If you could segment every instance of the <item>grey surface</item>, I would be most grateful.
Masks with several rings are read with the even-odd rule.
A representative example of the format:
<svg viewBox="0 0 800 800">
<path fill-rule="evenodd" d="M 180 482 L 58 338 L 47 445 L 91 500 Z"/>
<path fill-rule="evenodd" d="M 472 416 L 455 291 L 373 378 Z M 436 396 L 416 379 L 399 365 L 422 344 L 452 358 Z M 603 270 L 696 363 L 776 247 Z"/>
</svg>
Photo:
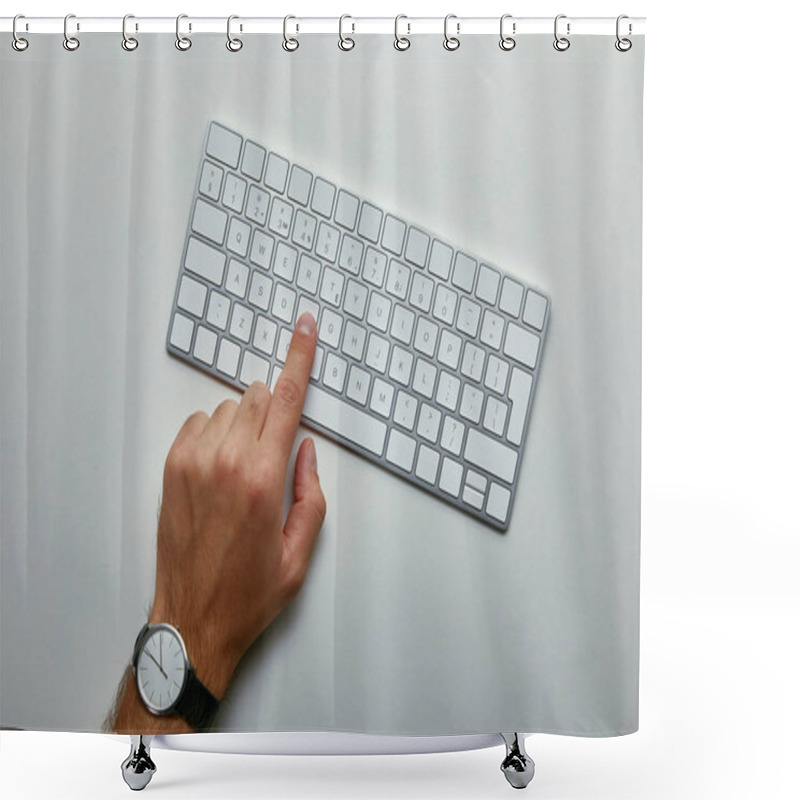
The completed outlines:
<svg viewBox="0 0 800 800">
<path fill-rule="evenodd" d="M 317 436 L 319 466 L 329 510 L 303 593 L 246 656 L 218 721 L 220 730 L 265 731 L 337 730 L 398 735 L 439 735 L 521 730 L 597 736 L 632 732 L 638 724 L 641 317 L 641 124 L 644 39 L 620 55 L 609 37 L 573 37 L 570 51 L 556 54 L 549 36 L 528 36 L 509 54 L 498 49 L 496 36 L 465 37 L 457 53 L 446 53 L 438 37 L 416 37 L 410 51 L 398 54 L 388 37 L 360 37 L 354 52 L 339 52 L 335 36 L 305 37 L 298 53 L 285 54 L 275 36 L 248 37 L 240 54 L 227 53 L 222 36 L 196 36 L 191 51 L 178 53 L 172 35 L 143 36 L 135 53 L 123 52 L 117 35 L 87 36 L 76 53 L 64 52 L 59 36 L 38 36 L 26 53 L 0 48 L 0 225 L 1 488 L 0 724 L 39 729 L 98 730 L 145 616 L 154 582 L 156 517 L 163 459 L 179 426 L 197 408 L 209 409 L 234 392 L 167 355 L 164 342 L 197 165 L 196 134 L 212 118 L 227 119 L 235 129 L 263 131 L 263 142 L 426 224 L 548 291 L 555 309 L 527 441 L 539 457 L 525 459 L 512 527 L 502 536 Z"/>
<path fill-rule="evenodd" d="M 510 524 L 524 456 L 527 433 L 535 396 L 535 389 L 544 352 L 551 305 L 541 288 L 522 284 L 517 276 L 512 275 L 472 253 L 463 254 L 476 261 L 473 292 L 467 292 L 454 284 L 452 280 L 444 281 L 428 270 L 426 265 L 419 267 L 382 247 L 380 236 L 378 245 L 358 234 L 358 224 L 353 230 L 334 224 L 333 217 L 314 213 L 310 202 L 304 207 L 288 199 L 288 179 L 283 193 L 270 189 L 267 195 L 287 203 L 295 210 L 299 208 L 314 218 L 318 231 L 321 222 L 337 228 L 340 245 L 347 234 L 362 244 L 362 262 L 366 262 L 368 248 L 381 253 L 386 260 L 385 284 L 377 288 L 338 266 L 340 250 L 338 246 L 332 264 L 318 257 L 313 249 L 308 254 L 319 263 L 318 291 L 313 295 L 297 287 L 303 250 L 293 244 L 290 231 L 288 242 L 270 231 L 268 211 L 265 227 L 245 217 L 246 202 L 241 214 L 223 206 L 221 189 L 219 203 L 200 193 L 203 164 L 209 161 L 207 150 L 211 125 L 225 127 L 215 120 L 203 131 L 195 186 L 175 290 L 166 343 L 168 352 L 243 392 L 248 385 L 240 379 L 238 366 L 234 377 L 219 369 L 216 360 L 223 340 L 231 342 L 240 349 L 239 366 L 247 351 L 269 363 L 268 386 L 275 387 L 275 369 L 281 370 L 283 363 L 277 358 L 278 340 L 284 330 L 290 331 L 293 327 L 270 312 L 278 285 L 287 287 L 296 294 L 295 318 L 301 298 L 310 299 L 319 305 L 318 323 L 326 308 L 342 317 L 339 347 L 334 347 L 318 338 L 318 346 L 325 355 L 320 358 L 320 375 L 310 382 L 328 396 L 353 408 L 386 427 L 382 451 L 377 455 L 343 433 L 341 426 L 322 425 L 306 412 L 303 416 L 305 424 L 337 441 L 381 467 L 461 511 L 481 520 L 490 527 L 505 531 Z M 457 362 L 460 369 L 467 344 L 471 343 L 483 353 L 485 372 L 491 355 L 507 366 L 506 389 L 502 396 L 488 390 L 482 381 L 474 382 L 461 372 L 445 366 L 436 357 L 430 358 L 416 350 L 413 336 L 410 344 L 396 341 L 389 331 L 381 332 L 367 323 L 369 305 L 376 294 L 392 304 L 392 316 L 399 307 L 413 315 L 413 320 L 425 319 L 433 323 L 438 331 L 448 329 L 459 338 L 460 355 Z M 458 403 L 455 411 L 438 403 L 438 388 L 430 399 L 414 389 L 413 371 L 418 361 L 435 366 L 437 382 L 441 374 L 455 375 L 462 385 L 462 392 L 468 384 L 506 404 L 508 424 L 514 410 L 509 391 L 514 369 L 531 381 L 530 392 L 522 413 L 524 420 L 520 445 L 489 432 L 481 426 L 461 416 Z M 413 306 L 410 301 L 413 277 L 418 272 L 432 281 L 431 310 L 436 302 L 436 293 L 440 285 L 455 293 L 458 309 L 462 299 L 467 298 L 479 308 L 478 332 L 480 333 L 484 311 L 488 310 L 500 317 L 504 328 L 503 338 L 510 322 L 538 338 L 533 369 L 508 356 L 502 348 L 493 348 L 457 329 L 458 311 L 452 324 L 442 323 L 432 312 L 426 313 Z M 472 427 L 511 452 L 516 460 L 513 479 L 510 483 L 500 480 L 490 471 L 466 460 L 467 438 Z M 212 290 L 228 300 L 230 323 L 227 331 L 221 331 L 189 312 L 178 307 L 181 281 L 185 275 L 205 288 L 204 313 L 208 314 Z M 372 411 L 369 402 L 373 389 L 369 389 L 368 402 L 363 405 L 347 397 L 346 389 L 351 364 L 365 370 L 371 380 L 379 378 L 391 386 L 394 394 L 389 418 Z M 253 273 L 264 272 L 273 282 L 267 311 L 249 303 L 250 278 L 246 281 L 245 298 L 240 298 L 227 290 L 227 277 L 232 259 L 238 261 Z M 397 346 L 414 356 L 413 366 L 409 370 L 410 381 L 404 385 L 389 376 L 392 355 L 387 356 L 387 369 L 379 373 L 367 364 L 368 341 L 373 333 L 387 342 L 391 353 Z M 223 255 L 225 266 L 220 286 L 185 268 L 187 251 L 192 238 Z M 193 232 L 191 217 L 198 199 L 225 214 L 227 220 L 222 245 Z M 410 473 L 387 458 L 388 444 L 392 429 L 413 440 L 415 449 Z M 295 279 L 288 283 L 274 275 L 275 252 L 281 243 L 287 243 L 296 253 Z M 323 385 L 328 353 L 341 357 L 347 366 L 347 377 L 343 378 L 345 390 L 337 393 Z M 254 347 L 256 320 L 261 315 L 277 324 L 273 353 L 269 356 Z M 503 281 L 507 276 L 515 281 L 523 292 L 520 313 L 515 316 L 500 310 L 499 305 Z M 426 234 L 431 242 L 437 241 L 451 248 L 451 279 L 456 257 L 463 249 L 415 221 L 401 218 L 396 209 L 381 208 L 382 218 L 391 213 L 409 229 L 413 228 Z M 349 319 L 366 330 L 362 359 L 357 360 L 344 353 L 345 327 Z M 321 299 L 324 270 L 331 266 L 345 281 L 341 301 L 337 306 Z M 500 275 L 495 303 L 488 303 L 477 296 L 478 276 L 483 265 L 489 266 Z M 407 297 L 399 298 L 388 293 L 389 270 L 393 259 L 410 269 Z M 363 319 L 344 313 L 344 297 L 351 280 L 368 293 Z M 192 348 L 201 325 L 216 336 L 214 363 L 209 365 L 196 356 Z M 394 423 L 394 415 L 401 391 L 414 398 L 417 408 L 411 431 Z M 254 249 L 252 238 L 258 230 L 269 235 L 274 244 L 269 263 L 257 269 L 250 257 Z M 229 232 L 235 218 L 252 230 L 245 256 L 227 250 Z M 247 343 L 231 336 L 234 309 L 238 302 L 254 315 Z M 469 471 L 477 473 L 486 483 L 481 509 L 470 506 L 462 496 Z M 424 403 L 441 415 L 435 444 L 418 433 L 417 426 Z M 436 480 L 434 485 L 415 474 L 421 444 L 437 454 Z M 540 329 L 523 321 L 528 290 L 534 290 L 546 303 Z M 457 497 L 443 490 L 438 484 L 445 458 L 461 467 L 460 484 Z M 172 344 L 171 339 L 176 312 L 189 320 L 193 328 L 188 352 Z M 502 521 L 488 513 L 489 494 L 495 484 L 510 493 L 506 513 Z M 462 425 L 462 444 L 457 454 L 444 447 L 443 442 L 447 417 L 451 417 Z M 216 166 L 224 172 L 222 187 L 229 174 L 245 181 L 247 197 L 253 189 L 266 191 L 264 184 L 243 174 L 239 160 L 235 169 L 218 161 Z M 289 174 L 295 165 L 333 184 L 333 175 L 316 175 L 303 164 L 293 165 L 286 154 L 277 154 L 290 163 Z M 256 138 L 227 128 L 228 132 L 240 137 L 242 151 L 246 141 Z M 374 199 L 361 197 L 359 201 L 369 202 L 378 209 Z M 349 187 L 336 186 L 336 190 L 348 191 Z M 438 351 L 439 341 L 437 332 L 435 355 Z M 362 268 L 360 264 L 356 268 L 357 274 Z"/>
</svg>

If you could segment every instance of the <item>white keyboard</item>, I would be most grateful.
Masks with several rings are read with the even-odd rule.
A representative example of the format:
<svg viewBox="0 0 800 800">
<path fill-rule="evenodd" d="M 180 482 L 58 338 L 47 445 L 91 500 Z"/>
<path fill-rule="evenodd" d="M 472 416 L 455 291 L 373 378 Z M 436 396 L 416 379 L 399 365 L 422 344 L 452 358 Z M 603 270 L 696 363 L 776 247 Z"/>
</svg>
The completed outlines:
<svg viewBox="0 0 800 800">
<path fill-rule="evenodd" d="M 348 191 L 214 121 L 207 131 L 176 290 L 167 342 L 168 352 L 241 390 L 257 379 L 275 388 L 298 314 L 309 310 L 318 323 L 318 345 L 303 412 L 304 422 L 422 489 L 503 531 L 509 524 L 550 310 L 546 295 L 423 229 Z"/>
</svg>

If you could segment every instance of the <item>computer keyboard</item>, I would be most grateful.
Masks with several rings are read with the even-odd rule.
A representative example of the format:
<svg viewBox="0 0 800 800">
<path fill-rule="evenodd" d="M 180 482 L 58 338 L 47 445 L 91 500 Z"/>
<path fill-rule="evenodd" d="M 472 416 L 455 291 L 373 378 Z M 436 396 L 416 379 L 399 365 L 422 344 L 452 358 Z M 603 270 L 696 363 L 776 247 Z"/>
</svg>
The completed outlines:
<svg viewBox="0 0 800 800">
<path fill-rule="evenodd" d="M 304 422 L 422 489 L 503 531 L 509 525 L 550 311 L 547 295 L 416 225 L 340 187 L 214 121 L 207 130 L 176 289 L 167 340 L 167 351 L 242 391 L 256 379 L 274 388 L 286 357 L 295 321 L 304 310 L 312 313 L 318 324 L 318 344 L 303 412 Z"/>
</svg>

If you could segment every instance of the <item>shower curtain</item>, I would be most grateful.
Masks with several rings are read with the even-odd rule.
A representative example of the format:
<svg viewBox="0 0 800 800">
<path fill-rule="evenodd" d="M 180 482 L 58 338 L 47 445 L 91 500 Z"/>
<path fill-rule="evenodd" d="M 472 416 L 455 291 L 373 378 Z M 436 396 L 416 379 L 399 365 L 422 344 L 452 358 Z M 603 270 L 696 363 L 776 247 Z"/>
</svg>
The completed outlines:
<svg viewBox="0 0 800 800">
<path fill-rule="evenodd" d="M 224 34 L 195 35 L 190 49 L 179 51 L 173 34 L 141 34 L 135 51 L 122 49 L 119 34 L 82 34 L 79 50 L 67 51 L 62 35 L 33 35 L 25 52 L 0 47 L 0 226 L 1 527 L 0 725 L 39 730 L 100 731 L 153 597 L 161 481 L 166 454 L 184 419 L 241 392 L 168 351 L 177 281 L 182 276 L 204 158 L 221 174 L 231 168 L 207 155 L 211 122 L 255 144 L 253 159 L 273 152 L 401 221 L 493 266 L 512 281 L 506 304 L 526 313 L 511 289 L 536 287 L 549 312 L 506 530 L 370 461 L 318 430 L 300 430 L 314 437 L 327 512 L 304 588 L 243 658 L 215 722 L 215 731 L 341 731 L 414 736 L 519 731 L 602 737 L 630 733 L 638 727 L 640 482 L 642 105 L 644 37 L 625 53 L 617 48 L 611 35 L 572 36 L 569 50 L 554 49 L 552 35 L 527 35 L 505 52 L 494 35 L 463 36 L 457 51 L 443 48 L 441 35 L 412 35 L 409 49 L 397 50 L 387 35 L 357 35 L 352 50 L 341 50 L 337 34 L 301 35 L 299 49 L 288 53 L 279 34 L 242 35 L 243 48 L 230 51 Z M 239 256 L 249 272 L 256 272 L 255 246 Z M 409 249 L 393 258 L 418 273 Z M 516 358 L 531 358 L 529 334 Z M 330 221 L 340 243 L 348 230 Z M 499 284 L 485 303 L 500 304 Z M 267 231 L 268 218 L 247 223 Z"/>
</svg>

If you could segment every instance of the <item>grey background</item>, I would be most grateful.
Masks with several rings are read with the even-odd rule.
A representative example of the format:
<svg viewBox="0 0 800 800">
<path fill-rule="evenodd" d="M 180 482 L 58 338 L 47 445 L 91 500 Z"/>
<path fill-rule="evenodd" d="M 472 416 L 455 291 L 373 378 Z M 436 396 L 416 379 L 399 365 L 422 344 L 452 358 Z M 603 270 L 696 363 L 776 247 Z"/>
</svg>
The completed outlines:
<svg viewBox="0 0 800 800">
<path fill-rule="evenodd" d="M 551 37 L 529 37 L 510 54 L 499 50 L 496 37 L 465 37 L 457 53 L 443 51 L 440 37 L 416 37 L 410 52 L 396 53 L 389 38 L 361 36 L 353 53 L 340 53 L 334 36 L 305 37 L 298 53 L 287 55 L 274 36 L 246 37 L 243 52 L 230 54 L 219 36 L 197 36 L 189 53 L 176 52 L 171 34 L 142 37 L 138 51 L 125 54 L 116 35 L 88 35 L 77 53 L 65 53 L 59 36 L 41 37 L 24 55 L 1 49 L 0 257 L 1 467 L 0 724 L 39 729 L 98 730 L 152 596 L 158 494 L 164 457 L 181 422 L 198 407 L 209 410 L 232 391 L 165 354 L 164 340 L 205 125 L 213 117 L 542 287 L 553 301 L 550 330 L 533 412 L 512 525 L 503 536 L 316 436 L 328 514 L 303 593 L 246 656 L 218 721 L 219 730 L 336 730 L 417 735 L 519 730 L 588 735 L 627 734 L 638 725 L 638 664 L 641 340 L 641 136 L 643 44 L 621 55 L 610 37 L 575 37 L 567 54 L 553 51 Z"/>
</svg>

